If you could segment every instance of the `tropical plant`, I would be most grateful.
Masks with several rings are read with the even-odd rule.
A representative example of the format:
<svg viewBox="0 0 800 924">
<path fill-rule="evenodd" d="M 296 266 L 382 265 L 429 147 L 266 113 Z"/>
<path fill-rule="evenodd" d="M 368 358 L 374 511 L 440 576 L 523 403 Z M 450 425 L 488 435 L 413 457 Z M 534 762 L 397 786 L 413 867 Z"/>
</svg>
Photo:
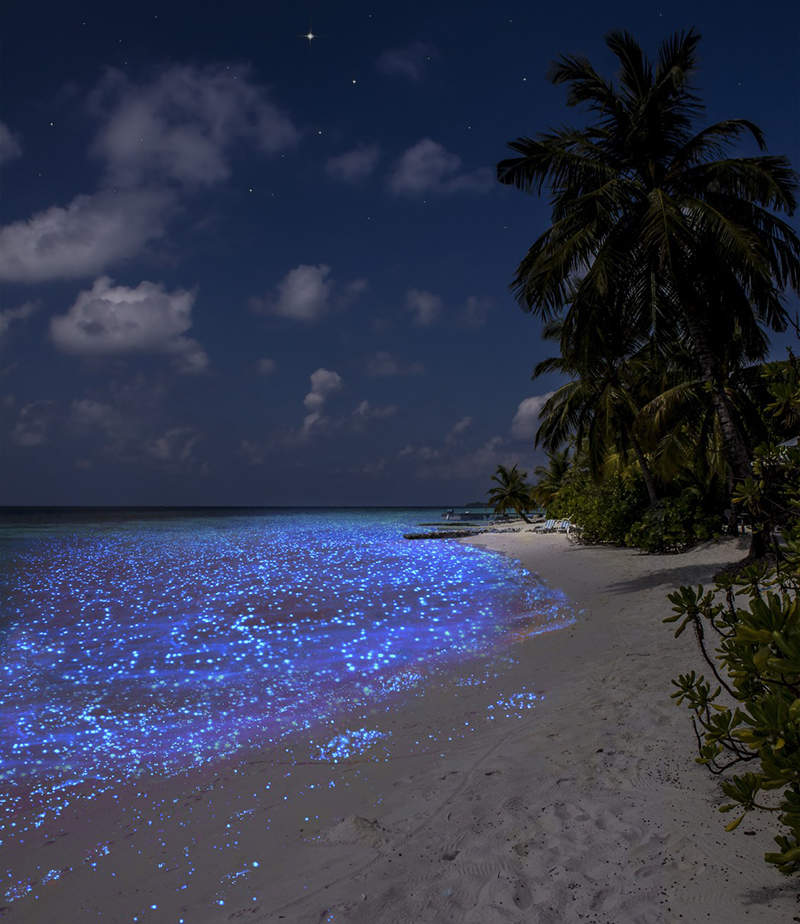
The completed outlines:
<svg viewBox="0 0 800 924">
<path fill-rule="evenodd" d="M 557 496 L 571 465 L 570 454 L 570 448 L 566 447 L 565 449 L 547 453 L 548 465 L 539 465 L 534 469 L 534 474 L 539 480 L 530 490 L 530 495 L 539 506 L 547 508 Z"/>
<path fill-rule="evenodd" d="M 693 713 L 693 723 L 699 751 L 697 761 L 719 776 L 735 767 L 747 770 L 721 782 L 722 791 L 731 801 L 720 807 L 721 812 L 737 811 L 737 817 L 725 827 L 732 832 L 752 809 L 774 813 L 783 830 L 774 838 L 779 850 L 765 854 L 765 859 L 786 874 L 800 871 L 800 598 L 800 529 L 786 534 L 786 544 L 774 569 L 752 564 L 738 577 L 722 576 L 713 591 L 683 587 L 669 596 L 674 614 L 664 622 L 679 622 L 676 637 L 690 626 L 713 675 L 712 682 L 692 671 L 674 680 L 676 704 L 684 702 Z M 714 657 L 709 651 L 705 633 L 708 629 L 719 642 Z M 738 605 L 743 598 L 750 598 L 745 606 Z"/>
<path fill-rule="evenodd" d="M 573 439 L 579 449 L 585 451 L 593 478 L 599 480 L 610 457 L 625 466 L 631 451 L 640 467 L 651 505 L 657 504 L 658 492 L 654 476 L 641 441 L 638 424 L 639 411 L 652 395 L 649 386 L 654 375 L 653 358 L 646 346 L 633 340 L 620 322 L 621 312 L 599 310 L 592 313 L 591 324 L 583 325 L 579 331 L 557 319 L 545 324 L 543 339 L 559 341 L 560 355 L 537 363 L 532 378 L 555 371 L 573 375 L 573 380 L 560 387 L 545 403 L 540 412 L 540 423 L 535 442 L 553 450 Z"/>
<path fill-rule="evenodd" d="M 641 408 L 637 418 L 638 429 L 642 440 L 653 448 L 652 459 L 654 468 L 665 484 L 677 478 L 689 479 L 698 484 L 719 478 L 733 486 L 732 474 L 725 463 L 724 444 L 711 393 L 693 354 L 680 345 L 661 357 L 661 379 L 651 400 Z M 748 365 L 740 339 L 736 338 L 728 343 L 720 362 L 724 388 L 737 423 L 749 446 L 757 445 L 768 437 L 768 424 L 763 414 L 764 392 L 761 382 L 762 365 Z"/>
<path fill-rule="evenodd" d="M 739 336 L 747 358 L 758 359 L 767 343 L 764 328 L 781 331 L 786 325 L 783 290 L 800 287 L 800 238 L 776 213 L 794 213 L 797 178 L 786 157 L 761 154 L 749 157 L 725 156 L 732 143 L 749 135 L 764 152 L 763 132 L 746 118 L 722 121 L 694 132 L 702 106 L 691 86 L 700 36 L 692 30 L 662 42 L 656 62 L 650 61 L 628 32 L 610 32 L 605 42 L 621 62 L 618 84 L 602 78 L 584 56 L 562 56 L 553 67 L 551 81 L 569 86 L 568 106 L 585 106 L 594 120 L 585 129 L 564 128 L 509 143 L 518 156 L 498 164 L 499 181 L 538 195 L 546 185 L 552 193 L 552 224 L 532 245 L 518 267 L 512 286 L 522 307 L 546 321 L 562 312 L 564 324 L 578 332 L 589 323 L 598 306 L 613 306 L 624 313 L 624 323 L 634 336 L 651 339 L 657 349 L 683 341 L 690 346 L 711 396 L 728 467 L 736 482 L 752 476 L 752 453 L 726 391 L 721 359 L 726 343 Z"/>
<path fill-rule="evenodd" d="M 583 455 L 578 455 L 564 479 L 561 488 L 548 506 L 548 516 L 568 518 L 581 527 L 580 541 L 584 543 L 607 543 L 620 546 L 626 545 L 626 537 L 648 508 L 646 491 L 640 471 L 634 467 L 607 472 L 604 478 L 599 482 L 592 477 L 588 462 Z"/>
<path fill-rule="evenodd" d="M 503 515 L 510 507 L 526 522 L 531 523 L 525 512 L 531 505 L 531 490 L 526 481 L 527 473 L 523 471 L 519 471 L 515 463 L 510 469 L 502 465 L 498 465 L 496 473 L 490 477 L 497 484 L 487 492 L 489 496 L 489 503 L 494 509 L 496 514 Z"/>
<path fill-rule="evenodd" d="M 782 541 L 773 544 L 774 565 L 764 562 L 747 566 L 739 574 L 719 576 L 713 591 L 683 587 L 669 596 L 674 614 L 663 621 L 677 624 L 676 637 L 690 626 L 714 680 L 690 672 L 673 681 L 677 704 L 685 702 L 692 713 L 699 751 L 698 762 L 720 777 L 731 769 L 748 768 L 721 782 L 723 793 L 731 800 L 719 810 L 740 812 L 725 828 L 732 832 L 751 810 L 772 812 L 783 829 L 774 838 L 779 850 L 765 854 L 765 859 L 786 874 L 800 871 L 800 566 L 800 449 L 771 441 L 756 449 L 753 477 L 738 486 L 734 499 L 746 505 L 755 529 L 771 533 L 777 522 L 784 527 Z M 796 365 L 791 357 L 787 364 L 774 364 L 763 371 L 773 402 L 767 407 L 773 418 L 772 430 L 782 436 L 786 426 L 796 426 L 800 404 Z M 707 629 L 718 642 L 715 652 L 709 652 Z"/>
</svg>

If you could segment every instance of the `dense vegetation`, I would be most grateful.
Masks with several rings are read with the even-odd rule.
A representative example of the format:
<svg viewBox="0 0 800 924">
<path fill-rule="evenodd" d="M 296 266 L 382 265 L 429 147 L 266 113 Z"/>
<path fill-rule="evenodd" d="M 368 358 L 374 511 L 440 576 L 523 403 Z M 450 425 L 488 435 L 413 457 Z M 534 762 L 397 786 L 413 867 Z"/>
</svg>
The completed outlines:
<svg viewBox="0 0 800 924">
<path fill-rule="evenodd" d="M 794 213 L 799 179 L 785 156 L 768 155 L 761 130 L 747 119 L 731 119 L 697 129 L 702 105 L 692 86 L 699 36 L 691 30 L 664 41 L 652 62 L 627 32 L 612 32 L 605 41 L 620 62 L 616 83 L 604 79 L 583 56 L 563 56 L 553 66 L 551 80 L 568 86 L 567 104 L 588 111 L 588 125 L 519 138 L 508 145 L 517 155 L 498 164 L 498 180 L 532 194 L 550 193 L 553 220 L 520 261 L 512 286 L 522 308 L 543 322 L 543 336 L 558 352 L 535 367 L 533 378 L 557 371 L 568 379 L 543 405 L 536 442 L 548 451 L 549 464 L 537 469 L 537 485 L 513 484 L 514 509 L 525 510 L 521 497 L 527 488 L 529 504 L 544 503 L 550 517 L 569 517 L 582 528 L 581 541 L 635 546 L 650 551 L 682 550 L 746 519 L 751 531 L 750 570 L 719 579 L 715 591 L 682 588 L 671 596 L 679 633 L 691 625 L 714 680 L 688 673 L 675 682 L 677 699 L 693 711 L 701 761 L 714 773 L 732 772 L 721 785 L 730 800 L 721 810 L 742 809 L 729 831 L 752 809 L 776 813 L 778 851 L 765 856 L 784 873 L 800 871 L 800 450 L 800 365 L 791 352 L 784 361 L 767 362 L 769 331 L 800 330 L 786 309 L 785 292 L 800 289 L 800 239 L 781 216 Z M 756 156 L 730 156 L 732 146 L 748 139 L 760 149 Z M 711 652 L 706 631 L 719 645 Z"/>
<path fill-rule="evenodd" d="M 751 564 L 738 574 L 719 576 L 713 591 L 683 587 L 669 596 L 675 613 L 664 622 L 677 622 L 676 637 L 690 626 L 713 677 L 711 681 L 693 671 L 674 680 L 676 702 L 690 708 L 699 751 L 698 761 L 716 775 L 734 771 L 720 786 L 728 800 L 719 810 L 738 814 L 725 828 L 733 831 L 751 810 L 773 813 L 780 830 L 774 838 L 778 848 L 764 857 L 786 875 L 800 871 L 800 531 L 800 449 L 766 445 L 756 460 L 754 478 L 737 490 L 737 501 L 747 504 L 754 522 L 777 515 L 785 521 L 782 543 L 775 543 L 775 559 Z M 792 397 L 793 413 L 800 413 L 800 391 Z M 713 653 L 709 649 L 708 635 L 718 643 Z"/>
<path fill-rule="evenodd" d="M 512 285 L 522 308 L 545 322 L 544 337 L 558 347 L 558 355 L 537 365 L 533 378 L 557 370 L 570 378 L 544 405 L 536 443 L 553 452 L 573 442 L 580 471 L 586 470 L 601 492 L 595 507 L 615 498 L 634 504 L 637 477 L 653 512 L 612 524 L 613 534 L 589 527 L 575 510 L 559 510 L 582 522 L 586 535 L 615 542 L 642 542 L 647 548 L 680 547 L 706 533 L 704 524 L 693 537 L 680 524 L 714 509 L 720 523 L 734 484 L 753 476 L 754 447 L 765 439 L 760 368 L 768 351 L 767 330 L 784 331 L 789 320 L 783 292 L 800 287 L 800 240 L 779 213 L 791 214 L 796 206 L 797 177 L 786 157 L 766 154 L 761 130 L 747 119 L 731 119 L 696 130 L 702 106 L 690 83 L 697 66 L 697 33 L 679 34 L 662 43 L 656 62 L 650 62 L 629 34 L 614 31 L 606 41 L 621 63 L 617 84 L 604 80 L 584 57 L 562 56 L 553 67 L 552 82 L 568 85 L 568 105 L 586 108 L 591 120 L 585 128 L 568 127 L 509 143 L 518 156 L 498 164 L 499 181 L 538 195 L 547 186 L 551 195 L 552 223 L 522 259 Z M 727 156 L 732 144 L 749 137 L 761 151 L 757 156 Z M 769 532 L 754 532 L 753 555 L 764 553 Z"/>
</svg>

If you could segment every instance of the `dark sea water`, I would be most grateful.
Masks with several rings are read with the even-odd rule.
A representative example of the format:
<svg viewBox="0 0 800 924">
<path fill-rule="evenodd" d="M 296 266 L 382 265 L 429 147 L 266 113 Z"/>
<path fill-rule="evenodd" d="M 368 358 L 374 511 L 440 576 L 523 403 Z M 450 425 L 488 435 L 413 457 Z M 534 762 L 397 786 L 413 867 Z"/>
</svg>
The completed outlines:
<svg viewBox="0 0 800 924">
<path fill-rule="evenodd" d="M 61 794 L 90 781 L 98 791 L 142 773 L 171 773 L 283 737 L 356 705 L 381 701 L 394 692 L 421 683 L 434 672 L 491 651 L 526 633 L 558 628 L 572 619 L 561 595 L 547 589 L 511 559 L 452 541 L 407 541 L 402 534 L 442 515 L 432 509 L 280 509 L 92 510 L 5 512 L 0 530 L 2 565 L 0 650 L 0 824 L 16 810 L 22 793 L 45 813 L 57 811 Z"/>
</svg>

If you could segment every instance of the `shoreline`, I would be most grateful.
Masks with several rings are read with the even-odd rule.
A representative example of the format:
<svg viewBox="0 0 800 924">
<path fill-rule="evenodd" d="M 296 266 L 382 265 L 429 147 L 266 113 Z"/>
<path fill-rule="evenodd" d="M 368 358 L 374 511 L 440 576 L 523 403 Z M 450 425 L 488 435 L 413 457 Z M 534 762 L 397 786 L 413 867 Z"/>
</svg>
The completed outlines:
<svg viewBox="0 0 800 924">
<path fill-rule="evenodd" d="M 678 555 L 646 556 L 627 550 L 571 545 L 563 535 L 533 535 L 528 530 L 484 533 L 465 541 L 515 558 L 554 589 L 563 590 L 583 613 L 572 626 L 541 634 L 433 677 L 424 690 L 399 691 L 388 706 L 340 719 L 335 732 L 373 734 L 361 756 L 338 763 L 309 759 L 313 732 L 240 761 L 201 768 L 183 777 L 141 782 L 63 819 L 63 836 L 29 847 L 29 879 L 58 870 L 60 875 L 4 909 L 10 921 L 75 920 L 176 922 L 214 924 L 230 920 L 304 922 L 345 921 L 351 924 L 569 922 L 665 924 L 681 920 L 728 924 L 790 920 L 797 911 L 796 886 L 762 862 L 773 838 L 765 822 L 751 815 L 738 830 L 726 835 L 716 781 L 696 763 L 689 715 L 670 701 L 670 677 L 702 666 L 693 642 L 675 638 L 661 619 L 670 612 L 666 594 L 682 583 L 709 583 L 714 572 L 744 556 L 742 540 L 728 540 Z"/>
</svg>

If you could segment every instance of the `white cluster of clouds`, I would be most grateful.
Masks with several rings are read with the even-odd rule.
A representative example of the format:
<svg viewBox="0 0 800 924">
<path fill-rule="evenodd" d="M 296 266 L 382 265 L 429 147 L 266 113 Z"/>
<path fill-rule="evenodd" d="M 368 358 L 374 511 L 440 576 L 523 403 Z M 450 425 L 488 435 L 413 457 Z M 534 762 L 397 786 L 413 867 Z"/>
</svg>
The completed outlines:
<svg viewBox="0 0 800 924">
<path fill-rule="evenodd" d="M 145 450 L 150 457 L 164 463 L 176 464 L 188 461 L 193 452 L 195 446 L 200 438 L 200 433 L 193 427 L 184 426 L 169 429 L 163 435 L 152 440 L 145 445 Z"/>
<path fill-rule="evenodd" d="M 415 475 L 422 480 L 468 480 L 492 473 L 499 464 L 510 466 L 517 464 L 524 468 L 531 464 L 531 451 L 515 448 L 513 441 L 532 442 L 539 425 L 539 415 L 544 404 L 553 392 L 522 399 L 510 425 L 510 438 L 496 435 L 471 448 L 467 433 L 472 431 L 474 420 L 471 415 L 466 415 L 453 424 L 443 437 L 438 445 L 405 445 L 397 454 L 398 460 L 415 466 Z"/>
<path fill-rule="evenodd" d="M 328 310 L 331 285 L 329 278 L 331 271 L 329 266 L 321 264 L 316 266 L 301 265 L 291 270 L 277 286 L 277 294 L 274 298 L 263 301 L 261 311 L 299 321 L 313 321 L 323 316 Z"/>
<path fill-rule="evenodd" d="M 311 383 L 311 389 L 305 397 L 303 403 L 309 412 L 304 419 L 301 432 L 303 436 L 307 436 L 316 425 L 322 420 L 324 407 L 329 397 L 341 389 L 343 383 L 340 375 L 334 371 L 323 368 L 319 368 L 310 375 Z"/>
<path fill-rule="evenodd" d="M 303 404 L 313 413 L 321 412 L 324 405 L 330 396 L 341 389 L 343 384 L 341 376 L 336 372 L 319 367 L 310 377 L 311 383 L 311 389 L 304 399 Z"/>
<path fill-rule="evenodd" d="M 539 425 L 539 417 L 541 410 L 545 403 L 555 392 L 550 392 L 530 397 L 523 400 L 519 405 L 511 425 L 511 434 L 514 438 L 522 440 L 533 440 Z"/>
<path fill-rule="evenodd" d="M 195 67 L 175 65 L 163 70 L 146 84 L 135 84 L 119 71 L 110 71 L 94 95 L 94 108 L 104 119 L 103 127 L 94 140 L 91 152 L 105 162 L 108 185 L 136 188 L 152 183 L 172 183 L 207 186 L 223 182 L 230 177 L 229 155 L 232 148 L 242 142 L 252 143 L 265 154 L 273 154 L 289 148 L 299 140 L 300 134 L 291 121 L 268 97 L 264 89 L 252 81 L 248 67 L 239 65 Z"/>
<path fill-rule="evenodd" d="M 442 145 L 429 138 L 424 138 L 404 152 L 395 164 L 388 180 L 389 189 L 394 193 L 400 195 L 444 194 L 462 191 L 487 191 L 495 185 L 495 179 L 489 167 L 470 172 L 462 172 L 460 156 L 447 151 Z"/>
<path fill-rule="evenodd" d="M 205 372 L 208 366 L 208 357 L 199 343 L 185 334 L 192 325 L 191 314 L 195 293 L 180 289 L 168 293 L 161 284 L 144 281 L 134 288 L 114 285 L 108 276 L 97 278 L 90 290 L 82 291 L 66 314 L 54 317 L 50 324 L 50 337 L 55 346 L 64 353 L 86 357 L 117 356 L 132 353 L 166 354 L 172 357 L 180 371 L 191 373 Z"/>
<path fill-rule="evenodd" d="M 475 329 L 485 324 L 489 313 L 496 303 L 490 298 L 483 298 L 469 295 L 463 304 L 448 312 L 441 297 L 427 290 L 412 288 L 407 291 L 404 302 L 404 310 L 410 314 L 414 325 L 422 327 L 429 327 L 439 322 L 448 315 L 451 323 L 457 326 Z"/>
<path fill-rule="evenodd" d="M 380 150 L 378 146 L 374 145 L 359 145 L 353 149 L 331 158 L 326 163 L 325 170 L 328 175 L 334 179 L 348 183 L 356 183 L 370 175 L 374 170 L 380 158 Z"/>
<path fill-rule="evenodd" d="M 288 272 L 275 288 L 275 293 L 264 298 L 254 297 L 249 300 L 249 309 L 258 314 L 272 315 L 297 321 L 314 322 L 326 315 L 332 307 L 341 308 L 353 303 L 369 287 L 365 279 L 357 279 L 343 285 L 337 285 L 331 277 L 331 269 L 327 264 L 310 265 L 302 264 Z"/>
<path fill-rule="evenodd" d="M 380 406 L 372 405 L 369 401 L 365 399 L 357 406 L 352 415 L 358 421 L 378 420 L 385 419 L 395 416 L 398 410 L 396 405 Z"/>
<path fill-rule="evenodd" d="M 429 327 L 441 316 L 444 306 L 441 297 L 425 290 L 411 289 L 406 293 L 405 309 L 412 314 L 414 323 L 419 326 Z"/>
<path fill-rule="evenodd" d="M 397 196 L 444 195 L 459 192 L 486 192 L 494 187 L 495 181 L 492 169 L 482 168 L 472 171 L 463 171 L 461 158 L 430 138 L 424 138 L 405 150 L 395 161 L 390 170 L 386 181 L 388 189 Z M 335 180 L 351 184 L 360 182 L 373 173 L 381 157 L 381 152 L 377 145 L 362 145 L 329 159 L 325 167 L 326 173 Z"/>
<path fill-rule="evenodd" d="M 8 282 L 37 283 L 58 279 L 76 279 L 103 272 L 106 267 L 133 256 L 140 252 L 145 244 L 164 235 L 167 221 L 174 207 L 174 197 L 168 190 L 142 190 L 115 193 L 108 190 L 91 195 L 79 195 L 66 207 L 54 206 L 27 219 L 12 223 L 0 229 L 0 271 Z"/>
<path fill-rule="evenodd" d="M 225 181 L 229 176 L 232 148 L 247 141 L 268 155 L 290 148 L 299 138 L 299 131 L 251 78 L 246 67 L 210 67 L 174 66 L 162 70 L 146 83 L 134 83 L 119 72 L 111 70 L 93 97 L 93 108 L 103 123 L 91 146 L 92 153 L 104 163 L 104 180 L 97 193 L 76 196 L 67 206 L 56 206 L 6 226 L 0 232 L 0 267 L 7 281 L 28 283 L 93 276 L 139 253 L 147 243 L 162 237 L 184 194 Z M 0 147 L 13 157 L 15 140 L 8 130 L 0 133 Z"/>
<path fill-rule="evenodd" d="M 299 435 L 303 439 L 309 437 L 312 432 L 349 430 L 363 431 L 370 422 L 384 420 L 393 417 L 399 409 L 394 405 L 382 406 L 374 405 L 365 399 L 360 402 L 348 417 L 329 417 L 324 412 L 328 399 L 343 390 L 344 383 L 342 378 L 337 372 L 320 367 L 310 375 L 311 387 L 302 402 L 309 413 L 305 416 Z"/>
<path fill-rule="evenodd" d="M 467 415 L 455 423 L 445 438 L 445 442 L 449 443 L 454 441 L 472 425 L 473 419 L 471 416 Z"/>
</svg>

